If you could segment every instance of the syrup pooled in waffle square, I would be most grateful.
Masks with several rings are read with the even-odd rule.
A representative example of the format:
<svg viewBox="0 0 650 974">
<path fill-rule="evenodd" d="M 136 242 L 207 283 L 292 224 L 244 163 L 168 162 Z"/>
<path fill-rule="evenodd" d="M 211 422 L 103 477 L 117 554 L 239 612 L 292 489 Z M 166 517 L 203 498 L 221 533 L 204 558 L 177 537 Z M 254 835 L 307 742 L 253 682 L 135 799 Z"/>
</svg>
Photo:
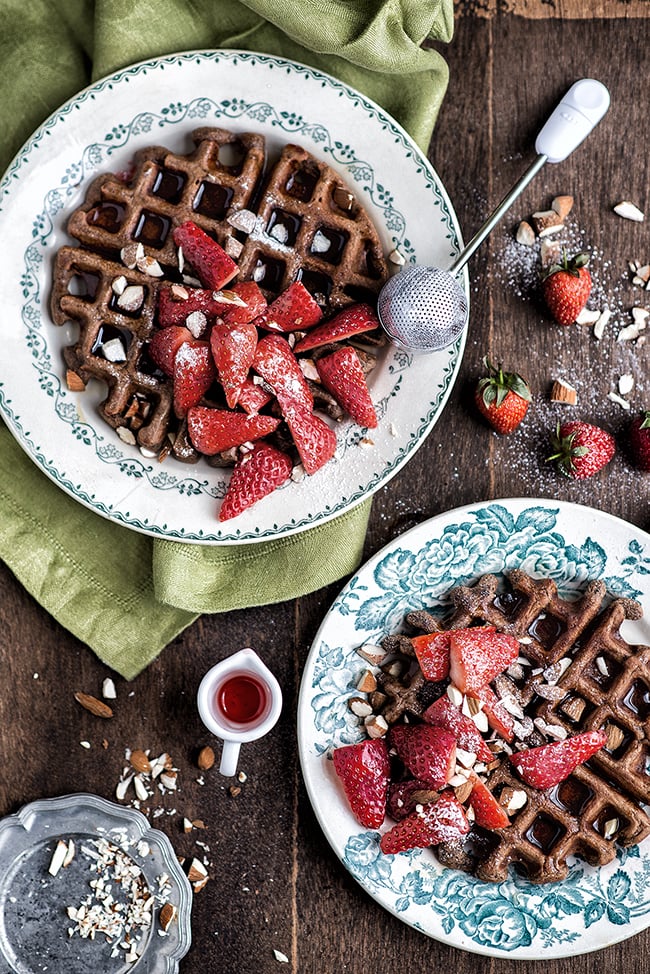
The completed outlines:
<svg viewBox="0 0 650 974">
<path fill-rule="evenodd" d="M 189 220 L 213 238 L 239 265 L 238 281 L 255 280 L 270 301 L 294 281 L 299 279 L 322 305 L 325 315 L 361 300 L 373 299 L 389 275 L 379 238 L 366 213 L 342 181 L 329 167 L 295 146 L 287 146 L 278 162 L 265 174 L 266 153 L 264 137 L 254 133 L 235 133 L 217 128 L 200 128 L 192 134 L 194 149 L 184 156 L 154 145 L 135 154 L 131 173 L 99 175 L 89 186 L 84 202 L 70 216 L 67 229 L 78 245 L 61 247 L 55 258 L 51 304 L 55 324 L 78 323 L 79 338 L 63 351 L 71 381 L 85 384 L 94 377 L 106 383 L 109 392 L 100 407 L 101 416 L 127 441 L 157 453 L 172 435 L 174 455 L 189 463 L 200 458 L 174 414 L 172 383 L 148 356 L 148 341 L 157 329 L 157 297 L 160 287 L 171 283 L 197 285 L 173 240 L 173 230 Z"/>
<path fill-rule="evenodd" d="M 617 845 L 627 847 L 638 843 L 650 834 L 650 820 L 644 809 L 650 797 L 650 648 L 628 645 L 618 631 L 624 619 L 638 619 L 643 612 L 636 601 L 620 598 L 604 605 L 605 585 L 590 581 L 575 600 L 561 598 L 552 579 L 535 579 L 521 571 L 513 571 L 503 584 L 493 575 L 483 576 L 475 585 L 458 587 L 450 592 L 451 613 L 442 620 L 421 610 L 405 617 L 410 631 L 420 633 L 489 625 L 518 639 L 521 656 L 491 685 L 514 721 L 514 739 L 510 745 L 493 733 L 488 740 L 495 759 L 480 770 L 485 784 L 511 817 L 507 827 L 490 830 L 473 825 L 467 838 L 440 843 L 435 852 L 443 864 L 473 873 L 485 881 L 502 882 L 513 864 L 534 883 L 558 882 L 568 875 L 567 857 L 577 856 L 598 867 L 614 859 Z M 376 714 L 390 725 L 398 721 L 418 721 L 433 699 L 448 691 L 449 680 L 436 685 L 427 681 L 415 663 L 408 636 L 388 636 L 382 645 L 389 655 L 380 675 L 378 692 L 370 697 Z M 556 786 L 541 790 L 524 782 L 508 759 L 509 753 L 562 740 L 586 731 L 602 729 L 607 736 L 607 744 Z"/>
</svg>

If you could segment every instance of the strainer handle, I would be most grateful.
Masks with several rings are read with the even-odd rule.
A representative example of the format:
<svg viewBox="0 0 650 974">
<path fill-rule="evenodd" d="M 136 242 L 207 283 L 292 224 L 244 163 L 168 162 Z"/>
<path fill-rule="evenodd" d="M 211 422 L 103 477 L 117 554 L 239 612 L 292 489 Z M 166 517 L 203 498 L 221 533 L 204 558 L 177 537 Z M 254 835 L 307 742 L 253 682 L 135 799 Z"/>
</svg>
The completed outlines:
<svg viewBox="0 0 650 974">
<path fill-rule="evenodd" d="M 458 273 L 543 165 L 547 162 L 556 163 L 563 161 L 586 137 L 598 123 L 608 110 L 610 102 L 609 92 L 602 83 L 593 79 L 581 79 L 573 84 L 556 107 L 539 133 L 534 146 L 538 154 L 533 163 L 457 257 L 449 269 L 452 274 Z"/>
<path fill-rule="evenodd" d="M 449 269 L 452 274 L 457 274 L 465 265 L 474 253 L 499 222 L 520 194 L 541 168 L 547 160 L 547 155 L 540 154 L 529 168 L 501 202 L 496 209 L 456 258 Z"/>
</svg>

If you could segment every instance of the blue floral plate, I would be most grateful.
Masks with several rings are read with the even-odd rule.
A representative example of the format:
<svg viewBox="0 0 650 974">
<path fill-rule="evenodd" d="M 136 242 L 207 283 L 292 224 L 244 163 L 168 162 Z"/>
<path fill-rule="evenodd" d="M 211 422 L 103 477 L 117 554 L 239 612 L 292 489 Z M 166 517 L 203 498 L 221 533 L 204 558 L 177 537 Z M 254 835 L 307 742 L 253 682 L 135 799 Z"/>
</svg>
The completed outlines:
<svg viewBox="0 0 650 974">
<path fill-rule="evenodd" d="M 331 748 L 362 738 L 358 722 L 346 705 L 365 663 L 355 650 L 364 643 L 377 643 L 388 633 L 399 631 L 406 612 L 421 608 L 437 609 L 452 586 L 470 583 L 485 572 L 499 574 L 519 567 L 537 577 L 552 577 L 566 596 L 590 579 L 602 578 L 610 593 L 639 599 L 650 617 L 650 536 L 630 524 L 592 508 L 546 500 L 512 499 L 473 505 L 437 516 L 400 536 L 373 557 L 345 587 L 329 611 L 315 639 L 303 675 L 298 712 L 299 755 L 310 799 L 328 841 L 351 874 L 382 906 L 419 931 L 456 947 L 484 955 L 535 959 L 565 957 L 593 951 L 626 939 L 650 925 L 650 841 L 618 854 L 617 860 L 598 870 L 576 859 L 565 882 L 538 887 L 513 873 L 507 882 L 494 886 L 440 865 L 430 850 L 419 850 L 388 857 L 379 852 L 380 832 L 363 830 L 351 815 L 327 754 Z M 650 622 L 624 623 L 622 635 L 632 643 L 650 644 Z"/>
<path fill-rule="evenodd" d="M 0 413 L 29 457 L 62 489 L 101 516 L 156 537 L 207 544 L 228 544 L 269 540 L 302 531 L 345 512 L 384 485 L 418 449 L 440 415 L 452 387 L 462 356 L 464 336 L 443 352 L 415 357 L 389 346 L 369 381 L 380 422 L 371 439 L 351 421 L 337 424 L 337 456 L 314 476 L 288 483 L 237 518 L 220 525 L 215 514 L 228 486 L 229 474 L 203 463 L 189 467 L 169 457 L 162 465 L 121 440 L 97 415 L 104 390 L 92 382 L 82 394 L 66 388 L 61 348 L 73 340 L 73 328 L 54 326 L 48 311 L 52 257 L 67 239 L 66 226 L 70 213 L 82 202 L 90 180 L 99 173 L 126 170 L 137 149 L 161 144 L 181 153 L 191 150 L 191 131 L 208 125 L 265 135 L 270 159 L 288 142 L 296 142 L 328 163 L 343 177 L 366 207 L 380 235 L 387 254 L 397 247 L 407 261 L 447 267 L 461 246 L 455 215 L 439 178 L 409 136 L 375 104 L 338 81 L 308 67 L 269 56 L 235 51 L 208 51 L 172 55 L 134 65 L 87 88 L 51 116 L 18 153 L 0 185 L 0 241 L 4 258 L 0 289 L 2 355 L 0 359 Z"/>
</svg>

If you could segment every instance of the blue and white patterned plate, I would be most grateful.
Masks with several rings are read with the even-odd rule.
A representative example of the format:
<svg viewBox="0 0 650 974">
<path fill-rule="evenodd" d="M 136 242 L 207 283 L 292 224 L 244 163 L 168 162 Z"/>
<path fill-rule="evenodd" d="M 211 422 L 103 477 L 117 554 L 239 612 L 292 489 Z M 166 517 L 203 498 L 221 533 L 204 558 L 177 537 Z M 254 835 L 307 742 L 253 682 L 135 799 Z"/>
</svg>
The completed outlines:
<svg viewBox="0 0 650 974">
<path fill-rule="evenodd" d="M 20 151 L 0 185 L 1 305 L 0 409 L 7 424 L 33 461 L 61 488 L 100 515 L 160 538 L 223 544 L 266 540 L 296 533 L 343 513 L 385 484 L 416 451 L 437 420 L 451 390 L 460 362 L 465 338 L 442 352 L 415 358 L 391 347 L 371 378 L 371 391 L 381 423 L 369 442 L 359 447 L 363 432 L 351 422 L 338 425 L 336 458 L 314 476 L 285 486 L 237 518 L 220 525 L 215 516 L 230 475 L 201 464 L 190 468 L 170 458 L 162 466 L 124 443 L 96 415 L 100 389 L 74 393 L 66 389 L 61 353 L 67 330 L 53 325 L 48 310 L 52 258 L 64 241 L 67 216 L 81 202 L 91 177 L 101 172 L 125 170 L 138 148 L 161 143 L 176 151 L 189 151 L 191 130 L 207 125 L 264 134 L 272 157 L 288 141 L 297 142 L 324 159 L 346 179 L 369 211 L 388 253 L 397 246 L 408 260 L 447 266 L 460 247 L 457 221 L 439 178 L 407 134 L 375 104 L 343 84 L 308 67 L 268 56 L 231 51 L 210 51 L 173 55 L 130 67 L 89 87 L 51 116 Z"/>
<path fill-rule="evenodd" d="M 578 955 L 622 941 L 650 925 L 650 840 L 619 854 L 613 862 L 598 870 L 576 859 L 565 882 L 540 887 L 514 875 L 506 882 L 495 886 L 441 866 L 429 849 L 385 857 L 379 849 L 380 832 L 364 830 L 352 817 L 327 754 L 330 748 L 362 738 L 358 722 L 346 705 L 365 663 L 355 650 L 365 642 L 377 643 L 388 633 L 399 631 L 406 612 L 421 608 L 436 609 L 454 585 L 470 583 L 485 572 L 498 574 L 520 567 L 536 577 L 552 577 L 566 596 L 590 579 L 602 578 L 609 593 L 638 598 L 650 618 L 650 535 L 619 519 L 588 507 L 544 500 L 513 499 L 473 505 L 437 516 L 400 536 L 373 557 L 346 586 L 332 606 L 315 639 L 303 673 L 298 712 L 299 755 L 310 800 L 329 843 L 351 874 L 380 904 L 417 930 L 459 948 L 490 956 L 538 959 Z M 625 622 L 621 632 L 630 643 L 650 644 L 650 621 Z"/>
</svg>

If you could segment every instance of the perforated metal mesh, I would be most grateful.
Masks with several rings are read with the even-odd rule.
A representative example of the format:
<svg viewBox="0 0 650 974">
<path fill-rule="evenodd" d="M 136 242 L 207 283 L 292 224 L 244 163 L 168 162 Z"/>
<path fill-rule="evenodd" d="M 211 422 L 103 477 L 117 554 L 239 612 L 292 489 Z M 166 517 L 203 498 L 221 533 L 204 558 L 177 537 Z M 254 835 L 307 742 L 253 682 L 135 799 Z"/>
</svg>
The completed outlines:
<svg viewBox="0 0 650 974">
<path fill-rule="evenodd" d="M 434 267 L 412 266 L 404 269 L 387 283 L 381 291 L 378 302 L 379 317 L 388 336 L 395 344 L 412 351 L 426 352 L 444 348 L 456 340 L 466 325 L 468 317 L 468 304 L 466 296 L 456 278 L 450 273 Z"/>
</svg>

